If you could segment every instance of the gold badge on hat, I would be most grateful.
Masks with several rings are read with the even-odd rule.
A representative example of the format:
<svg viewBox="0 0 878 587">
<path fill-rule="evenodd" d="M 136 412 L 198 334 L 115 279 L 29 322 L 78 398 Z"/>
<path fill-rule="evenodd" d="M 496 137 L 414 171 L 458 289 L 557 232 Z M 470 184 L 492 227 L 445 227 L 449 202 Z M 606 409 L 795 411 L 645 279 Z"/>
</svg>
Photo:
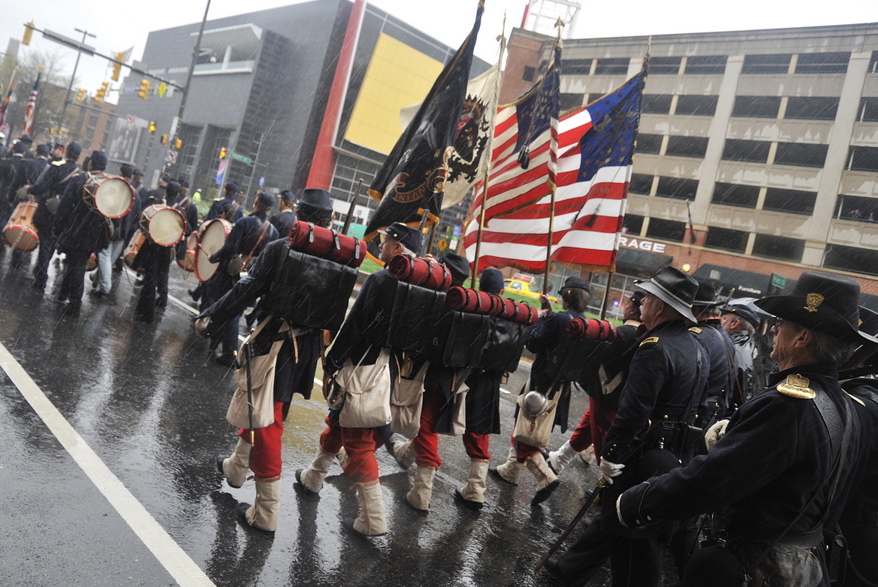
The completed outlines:
<svg viewBox="0 0 878 587">
<path fill-rule="evenodd" d="M 825 299 L 823 295 L 816 293 L 809 293 L 806 297 L 806 303 L 807 305 L 803 308 L 810 312 L 816 312 L 818 306 L 822 304 Z"/>
<path fill-rule="evenodd" d="M 790 374 L 783 383 L 778 384 L 776 388 L 782 394 L 799 399 L 812 399 L 816 396 L 816 392 L 809 387 L 810 379 L 798 374 Z"/>
</svg>

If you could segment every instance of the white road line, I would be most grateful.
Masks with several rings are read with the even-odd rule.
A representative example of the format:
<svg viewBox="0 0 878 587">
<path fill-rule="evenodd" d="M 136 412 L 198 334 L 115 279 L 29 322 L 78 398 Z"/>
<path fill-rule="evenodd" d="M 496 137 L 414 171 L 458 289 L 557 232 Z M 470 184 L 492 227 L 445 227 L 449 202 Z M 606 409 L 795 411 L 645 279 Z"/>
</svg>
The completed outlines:
<svg viewBox="0 0 878 587">
<path fill-rule="evenodd" d="M 114 508 L 180 586 L 205 586 L 214 584 L 202 570 L 183 550 L 100 459 L 51 402 L 28 374 L 4 346 L 0 343 L 0 366 L 53 434 Z"/>
</svg>

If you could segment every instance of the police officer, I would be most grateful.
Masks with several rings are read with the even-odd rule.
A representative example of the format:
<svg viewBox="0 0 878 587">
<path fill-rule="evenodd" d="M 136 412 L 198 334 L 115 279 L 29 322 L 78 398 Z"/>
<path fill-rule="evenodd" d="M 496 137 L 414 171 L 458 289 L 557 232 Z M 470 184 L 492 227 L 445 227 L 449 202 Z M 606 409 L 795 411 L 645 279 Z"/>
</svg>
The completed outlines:
<svg viewBox="0 0 878 587">
<path fill-rule="evenodd" d="M 254 473 L 256 484 L 256 499 L 253 505 L 240 504 L 247 525 L 264 533 L 273 534 L 276 529 L 280 500 L 281 451 L 283 427 L 294 393 L 309 400 L 322 347 L 322 330 L 296 327 L 295 332 L 295 346 L 288 334 L 285 338 L 277 359 L 274 384 L 275 422 L 267 427 L 255 430 L 255 444 L 251 447 L 248 430 L 240 430 L 237 444 L 231 457 L 217 459 L 217 467 L 230 485 L 237 488 L 243 485 L 248 469 Z M 268 295 L 270 291 L 294 285 L 286 282 L 280 270 L 290 245 L 284 237 L 268 244 L 246 276 L 236 283 L 230 292 L 199 315 L 196 325 L 197 333 L 215 335 L 222 330 L 226 322 L 232 321 L 259 298 L 265 296 L 255 312 L 260 323 L 270 315 L 273 319 L 264 325 L 254 342 L 254 346 L 265 348 L 278 339 L 283 319 L 292 309 L 273 307 Z M 324 190 L 309 190 L 313 193 L 310 200 L 313 204 L 308 213 L 301 213 L 302 220 L 326 228 L 331 224 L 332 207 L 328 192 Z M 288 318 L 294 327 L 295 311 Z"/>
<path fill-rule="evenodd" d="M 236 201 L 236 197 L 239 191 L 238 185 L 233 180 L 225 183 L 223 190 L 223 196 L 214 200 L 209 210 L 205 220 L 210 220 L 216 218 L 222 218 L 230 222 L 234 223 L 243 216 L 243 211 L 241 205 Z"/>
<path fill-rule="evenodd" d="M 267 220 L 267 215 L 274 206 L 275 200 L 274 195 L 263 191 L 257 195 L 252 214 L 235 222 L 222 248 L 210 257 L 210 262 L 220 264 L 215 273 L 205 284 L 202 302 L 202 307 L 207 308 L 229 291 L 237 281 L 239 271 L 244 269 L 243 265 L 257 257 L 267 244 L 278 238 L 277 231 Z M 213 345 L 222 344 L 221 353 L 215 356 L 215 360 L 223 365 L 229 366 L 233 364 L 238 347 L 238 335 L 240 315 L 234 318 L 226 321 L 226 327 L 212 341 Z M 239 260 L 240 265 L 235 272 L 234 265 Z"/>
<path fill-rule="evenodd" d="M 723 544 L 698 551 L 687 565 L 684 585 L 741 585 L 746 575 L 755 584 L 814 586 L 820 584 L 823 571 L 813 548 L 823 540 L 823 526 L 838 490 L 845 448 L 860 444 L 854 420 L 838 383 L 837 366 L 864 337 L 858 330 L 859 286 L 854 280 L 841 276 L 809 271 L 802 273 L 791 295 L 767 297 L 754 303 L 775 317 L 773 356 L 779 370 L 771 375 L 770 388 L 743 404 L 728 422 L 720 422 L 707 433 L 708 440 L 718 438 L 707 455 L 695 457 L 688 465 L 635 486 L 613 500 L 613 512 L 621 527 L 636 528 L 654 522 L 680 519 L 712 511 L 726 520 Z M 723 574 L 716 570 L 725 564 Z"/>
<path fill-rule="evenodd" d="M 639 461 L 653 458 L 652 452 L 660 447 L 673 460 L 689 457 L 694 451 L 684 443 L 695 439 L 682 437 L 676 422 L 682 422 L 686 431 L 697 413 L 698 402 L 706 387 L 709 359 L 688 327 L 695 321 L 691 308 L 699 284 L 695 280 L 678 269 L 670 267 L 660 270 L 651 280 L 635 284 L 646 293 L 641 303 L 641 318 L 648 331 L 634 353 L 628 377 L 621 392 L 618 411 L 604 441 L 600 464 L 602 476 L 610 486 L 604 489 L 601 498 L 604 511 L 564 555 L 548 559 L 545 566 L 550 573 L 570 583 L 584 582 L 597 571 L 609 555 L 614 585 L 657 585 L 660 566 L 658 543 L 654 535 L 636 539 L 626 534 L 608 534 L 601 528 L 603 519 L 610 513 L 608 509 L 622 489 L 636 482 Z"/>
<path fill-rule="evenodd" d="M 754 361 L 757 355 L 757 350 L 753 340 L 755 329 L 759 327 L 761 322 L 756 312 L 743 304 L 731 304 L 722 308 L 720 318 L 723 328 L 729 335 L 734 345 L 738 385 L 742 395 L 741 401 L 746 401 L 764 388 L 764 382 L 757 382 L 754 369 Z"/>
<path fill-rule="evenodd" d="M 37 289 L 45 288 L 48 278 L 48 267 L 55 250 L 55 240 L 53 228 L 56 212 L 60 202 L 60 196 L 64 191 L 68 182 L 80 171 L 77 162 L 81 154 L 81 146 L 75 141 L 68 144 L 65 150 L 65 158 L 51 163 L 35 184 L 28 189 L 28 194 L 35 196 L 38 207 L 34 215 L 34 222 L 39 235 L 37 262 L 33 271 L 34 280 L 31 286 Z"/>
<path fill-rule="evenodd" d="M 66 255 L 66 265 L 58 298 L 61 303 L 68 302 L 67 311 L 74 316 L 79 315 L 84 289 L 84 278 L 88 259 L 91 254 L 102 249 L 108 244 L 111 225 L 110 221 L 91 206 L 87 205 L 83 197 L 83 187 L 90 178 L 102 178 L 107 162 L 107 155 L 100 151 L 95 151 L 90 154 L 87 173 L 80 173 L 69 181 L 59 205 L 53 229 L 57 233 L 57 248 Z"/>
<path fill-rule="evenodd" d="M 296 472 L 296 482 L 313 495 L 320 491 L 330 465 L 343 448 L 346 456 L 343 466 L 345 473 L 356 484 L 360 505 L 359 517 L 343 519 L 343 527 L 354 533 L 367 536 L 386 535 L 387 527 L 375 452 L 385 441 L 386 435 L 376 428 L 346 428 L 339 424 L 339 409 L 333 409 L 326 420 L 328 426 L 320 435 L 318 451 L 309 467 Z M 375 315 L 383 282 L 388 278 L 386 268 L 368 276 L 326 358 L 324 372 L 328 378 L 336 373 L 349 358 L 353 364 L 374 365 L 382 349 L 370 343 L 365 334 Z M 394 223 L 381 232 L 380 259 L 385 263 L 398 254 L 415 255 L 421 245 L 421 234 L 415 229 L 400 223 Z M 390 360 L 392 379 L 397 375 L 396 361 Z"/>
<path fill-rule="evenodd" d="M 293 193 L 287 189 L 280 192 L 278 199 L 278 205 L 279 211 L 271 216 L 269 220 L 276 229 L 280 236 L 284 237 L 288 235 L 292 226 L 297 220 L 296 214 L 294 210 L 295 204 L 295 198 Z M 310 199 L 308 193 L 312 190 L 306 189 L 303 194 L 303 200 L 306 201 Z M 302 205 L 308 205 L 303 203 Z"/>
</svg>

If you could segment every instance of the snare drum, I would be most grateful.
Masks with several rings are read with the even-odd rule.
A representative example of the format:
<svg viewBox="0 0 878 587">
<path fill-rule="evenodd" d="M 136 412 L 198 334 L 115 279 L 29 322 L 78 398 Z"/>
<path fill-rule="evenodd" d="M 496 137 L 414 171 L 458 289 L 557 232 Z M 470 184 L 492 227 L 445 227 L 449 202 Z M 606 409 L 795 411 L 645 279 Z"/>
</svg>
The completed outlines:
<svg viewBox="0 0 878 587">
<path fill-rule="evenodd" d="M 193 232 L 188 236 L 186 244 L 186 252 L 185 257 L 176 259 L 178 266 L 186 272 L 194 272 L 196 254 L 197 240 L 197 233 Z"/>
<path fill-rule="evenodd" d="M 90 176 L 83 187 L 83 198 L 87 205 L 95 209 L 104 216 L 108 218 L 121 218 L 128 214 L 134 204 L 136 195 L 135 191 L 128 181 L 123 178 L 115 176 Z"/>
<path fill-rule="evenodd" d="M 149 236 L 152 241 L 161 246 L 168 247 L 175 245 L 182 240 L 185 234 L 186 221 L 181 211 L 175 208 L 159 204 L 147 207 L 143 212 L 140 221 L 140 228 Z"/>
<path fill-rule="evenodd" d="M 231 223 L 223 219 L 218 218 L 207 221 L 202 225 L 197 234 L 197 245 L 195 251 L 195 265 L 194 270 L 197 280 L 204 282 L 210 279 L 216 271 L 218 264 L 209 262 L 209 257 L 221 249 L 232 227 Z"/>
<path fill-rule="evenodd" d="M 130 242 L 127 247 L 123 256 L 123 260 L 126 266 L 133 269 L 133 263 L 135 258 L 146 241 L 145 233 L 141 230 L 137 230 L 132 237 Z"/>
<path fill-rule="evenodd" d="M 37 230 L 33 220 L 38 205 L 33 202 L 22 202 L 17 205 L 3 230 L 3 238 L 6 244 L 18 252 L 28 252 L 32 251 L 37 247 L 39 240 Z"/>
</svg>

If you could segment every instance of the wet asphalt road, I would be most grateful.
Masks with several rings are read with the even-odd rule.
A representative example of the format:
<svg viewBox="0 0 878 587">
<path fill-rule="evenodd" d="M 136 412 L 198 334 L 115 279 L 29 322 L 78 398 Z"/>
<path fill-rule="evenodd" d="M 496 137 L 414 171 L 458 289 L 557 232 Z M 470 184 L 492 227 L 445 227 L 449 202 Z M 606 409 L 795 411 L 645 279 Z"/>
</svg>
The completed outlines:
<svg viewBox="0 0 878 587">
<path fill-rule="evenodd" d="M 31 290 L 29 270 L 11 270 L 5 251 L 0 266 L 0 357 L 0 493 L 4 515 L 0 544 L 0 585 L 345 585 L 384 586 L 556 585 L 543 571 L 534 575 L 533 566 L 581 506 L 584 495 L 597 479 L 596 470 L 579 461 L 564 471 L 560 488 L 542 507 L 529 505 L 535 489 L 532 476 L 525 472 L 518 488 L 488 480 L 488 506 L 478 514 L 458 507 L 450 494 L 465 481 L 469 463 L 459 438 L 441 437 L 440 453 L 445 462 L 437 475 L 431 511 L 424 515 L 413 510 L 403 501 L 411 479 L 383 449 L 377 452 L 389 528 L 387 537 L 370 540 L 343 533 L 339 520 L 357 514 L 355 491 L 336 463 L 319 497 L 306 496 L 295 489 L 293 471 L 307 465 L 315 451 L 326 411 L 319 389 L 309 402 L 296 397 L 285 427 L 281 511 L 277 536 L 272 540 L 244 529 L 237 520 L 236 503 L 254 498 L 252 480 L 239 489 L 230 488 L 215 470 L 214 457 L 228 454 L 236 439 L 223 418 L 234 387 L 229 369 L 211 362 L 206 341 L 194 337 L 187 289 L 196 282 L 172 266 L 171 302 L 155 326 L 132 321 L 136 290 L 128 273 L 122 273 L 109 300 L 94 300 L 87 295 L 80 318 L 67 317 L 53 302 L 54 264 L 47 291 Z M 514 396 L 506 394 L 502 405 L 504 434 L 492 438 L 492 467 L 506 459 Z M 583 413 L 588 401 L 579 393 L 571 408 L 571 424 Z M 527 374 L 520 371 L 505 387 L 519 390 Z M 589 585 L 608 585 L 605 571 Z M 556 429 L 553 447 L 565 439 Z"/>
</svg>

